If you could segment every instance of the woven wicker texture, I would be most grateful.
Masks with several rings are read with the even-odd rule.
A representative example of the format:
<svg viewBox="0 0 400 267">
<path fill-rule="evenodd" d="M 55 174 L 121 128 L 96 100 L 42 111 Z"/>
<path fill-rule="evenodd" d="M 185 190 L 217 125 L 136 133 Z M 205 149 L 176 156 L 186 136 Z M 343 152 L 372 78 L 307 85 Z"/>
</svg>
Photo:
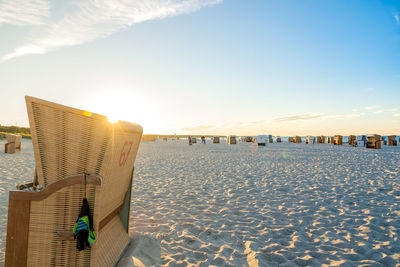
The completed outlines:
<svg viewBox="0 0 400 267">
<path fill-rule="evenodd" d="M 103 116 L 30 97 L 26 97 L 27 107 L 35 156 L 37 173 L 39 184 L 46 186 L 67 176 L 82 173 L 96 174 L 102 176 L 104 184 L 100 187 L 87 186 L 86 194 L 94 216 L 94 226 L 98 239 L 92 249 L 77 253 L 75 241 L 60 240 L 56 235 L 57 230 L 71 230 L 78 216 L 84 193 L 84 185 L 76 185 L 59 191 L 44 201 L 32 202 L 31 211 L 28 254 L 28 266 L 98 266 L 98 257 L 107 262 L 116 262 L 130 238 L 117 216 L 98 233 L 99 222 L 122 204 L 130 182 L 136 156 L 142 133 L 142 128 L 138 125 L 122 122 L 112 124 Z M 112 223 L 117 227 L 109 227 Z"/>
<path fill-rule="evenodd" d="M 121 254 L 130 241 L 129 237 L 126 233 L 120 220 L 118 216 L 116 216 L 101 230 L 98 236 L 96 243 L 92 250 L 92 258 L 91 260 L 95 267 L 102 266 L 106 267 L 111 266 L 115 266 Z"/>
<path fill-rule="evenodd" d="M 17 135 L 13 134 L 5 134 L 6 139 L 8 143 L 13 142 L 17 141 L 16 140 Z"/>
<path fill-rule="evenodd" d="M 71 231 L 79 213 L 79 208 L 82 203 L 83 191 L 83 186 L 79 185 L 75 185 L 61 190 L 42 201 L 33 201 L 31 204 L 30 225 L 29 229 L 28 262 L 28 266 L 90 266 L 90 250 L 86 250 L 82 252 L 78 252 L 76 248 L 76 240 L 60 240 L 56 235 L 57 231 L 63 230 Z M 94 186 L 87 186 L 87 196 L 90 203 L 94 203 Z"/>
</svg>

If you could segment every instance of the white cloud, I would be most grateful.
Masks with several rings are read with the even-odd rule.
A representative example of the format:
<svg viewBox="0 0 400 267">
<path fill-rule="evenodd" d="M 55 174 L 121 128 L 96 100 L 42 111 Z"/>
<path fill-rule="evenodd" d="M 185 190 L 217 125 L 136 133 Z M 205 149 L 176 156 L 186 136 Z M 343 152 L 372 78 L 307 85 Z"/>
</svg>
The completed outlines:
<svg viewBox="0 0 400 267">
<path fill-rule="evenodd" d="M 194 133 L 192 132 L 202 133 L 200 132 L 217 133 L 222 133 L 226 134 L 228 132 L 245 132 L 249 133 L 249 131 L 251 132 L 255 132 L 262 131 L 261 129 L 266 126 L 269 122 L 262 120 L 258 121 L 253 121 L 231 122 L 211 125 L 201 125 L 181 128 L 182 131 Z"/>
<path fill-rule="evenodd" d="M 145 1 L 137 0 L 86 0 L 77 2 L 75 12 L 70 14 L 66 14 L 59 20 L 46 26 L 47 35 L 39 37 L 17 48 L 12 52 L 2 57 L 4 61 L 19 56 L 30 54 L 44 53 L 52 49 L 60 47 L 77 45 L 93 41 L 97 39 L 106 37 L 114 33 L 129 27 L 135 24 L 149 20 L 160 19 L 185 13 L 193 12 L 203 7 L 217 4 L 222 2 L 222 0 L 149 0 Z"/>
<path fill-rule="evenodd" d="M 354 118 L 358 118 L 362 116 L 363 115 L 365 114 L 361 113 L 350 113 L 348 114 L 332 115 L 324 116 L 325 119 L 339 119 Z"/>
<path fill-rule="evenodd" d="M 13 52 L 4 56 L 3 56 L 2 60 L 4 61 L 9 59 L 27 54 L 42 54 L 46 51 L 45 50 L 43 47 L 36 45 L 25 45 L 27 46 L 23 46 L 17 49 Z"/>
<path fill-rule="evenodd" d="M 297 115 L 278 118 L 273 121 L 276 122 L 283 122 L 288 121 L 305 120 L 313 119 L 317 118 L 322 117 L 322 114 L 301 114 Z"/>
<path fill-rule="evenodd" d="M 374 114 L 378 114 L 388 112 L 395 112 L 399 109 L 395 108 L 390 108 L 392 109 L 388 109 L 378 110 L 373 112 Z"/>
<path fill-rule="evenodd" d="M 394 13 L 393 15 L 395 19 L 397 25 L 399 25 L 400 23 L 400 18 L 398 13 Z"/>
<path fill-rule="evenodd" d="M 181 130 L 184 131 L 204 131 L 216 128 L 216 125 L 200 125 L 198 126 L 182 128 Z"/>
<path fill-rule="evenodd" d="M 276 119 L 272 122 L 283 122 L 288 121 L 307 120 L 319 118 L 320 118 L 324 120 L 331 119 L 349 119 L 362 117 L 365 114 L 359 112 L 357 113 L 353 111 L 354 113 L 343 114 L 329 115 L 324 115 L 323 113 L 317 114 L 302 114 L 291 116 L 279 118 Z"/>
<path fill-rule="evenodd" d="M 380 107 L 378 106 L 368 106 L 363 108 L 366 110 L 374 110 Z"/>
<path fill-rule="evenodd" d="M 46 19 L 50 14 L 50 2 L 46 0 L 5 0 L 0 2 L 0 24 L 9 24 L 22 26 L 23 25 L 37 25 L 44 24 Z"/>
<path fill-rule="evenodd" d="M 216 127 L 225 128 L 243 127 L 247 126 L 251 126 L 259 124 L 262 124 L 266 121 L 248 121 L 246 122 L 233 122 L 221 124 L 220 125 L 216 125 Z"/>
</svg>

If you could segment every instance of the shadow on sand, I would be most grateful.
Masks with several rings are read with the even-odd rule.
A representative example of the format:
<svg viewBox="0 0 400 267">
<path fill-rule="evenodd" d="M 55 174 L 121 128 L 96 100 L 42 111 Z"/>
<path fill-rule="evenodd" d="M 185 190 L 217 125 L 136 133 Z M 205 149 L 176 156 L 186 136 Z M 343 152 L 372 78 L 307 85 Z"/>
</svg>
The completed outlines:
<svg viewBox="0 0 400 267">
<path fill-rule="evenodd" d="M 116 266 L 116 267 L 145 266 L 161 266 L 161 242 L 149 236 L 137 234 L 131 236 L 131 241 L 129 245 L 128 245 Z"/>
</svg>

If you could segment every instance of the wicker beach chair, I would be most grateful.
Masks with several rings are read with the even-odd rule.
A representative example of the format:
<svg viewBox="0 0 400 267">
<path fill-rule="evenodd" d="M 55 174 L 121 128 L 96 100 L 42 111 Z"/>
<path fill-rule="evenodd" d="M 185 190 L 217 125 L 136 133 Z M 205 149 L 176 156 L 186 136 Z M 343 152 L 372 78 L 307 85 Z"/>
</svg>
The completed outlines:
<svg viewBox="0 0 400 267">
<path fill-rule="evenodd" d="M 367 138 L 366 135 L 360 135 L 356 137 L 356 146 L 359 147 L 364 147 L 366 146 L 366 142 Z"/>
<path fill-rule="evenodd" d="M 227 143 L 230 144 L 235 144 L 237 143 L 236 136 L 234 135 L 229 135 L 231 136 L 227 136 Z"/>
<path fill-rule="evenodd" d="M 134 164 L 142 133 L 141 126 L 125 122 L 111 123 L 103 116 L 26 96 L 26 101 L 36 164 L 36 176 L 32 191 L 10 191 L 9 202 L 5 266 L 114 266 L 130 240 L 128 233 L 132 181 Z M 82 200 L 86 195 L 93 217 L 94 230 L 97 236 L 96 242 L 86 250 L 78 252 L 72 231 L 79 214 Z M 44 187 L 39 192 L 38 187 Z"/>
<path fill-rule="evenodd" d="M 358 145 L 355 143 L 357 142 L 356 140 L 356 136 L 354 135 L 349 135 L 348 139 L 348 143 L 350 146 L 354 146 Z"/>
<path fill-rule="evenodd" d="M 382 140 L 381 135 L 373 134 L 369 135 L 367 135 L 366 148 L 373 149 L 381 149 L 382 144 Z"/>
<path fill-rule="evenodd" d="M 150 142 L 155 142 L 157 138 L 155 135 L 143 135 L 141 141 Z"/>
<path fill-rule="evenodd" d="M 269 141 L 269 136 L 267 135 L 259 135 L 254 137 L 254 142 L 257 143 L 258 146 L 266 146 L 266 145 Z"/>
<path fill-rule="evenodd" d="M 314 144 L 315 142 L 315 137 L 311 136 L 307 136 L 306 143 L 307 144 Z"/>
<path fill-rule="evenodd" d="M 249 143 L 253 141 L 253 137 L 251 136 L 246 136 L 242 138 L 242 141 L 245 142 L 249 142 Z"/>
<path fill-rule="evenodd" d="M 21 150 L 21 141 L 22 137 L 21 135 L 11 134 L 5 134 L 5 135 L 7 142 L 5 145 L 5 153 L 9 153 L 10 154 L 15 153 L 16 149 Z"/>
<path fill-rule="evenodd" d="M 299 136 L 295 136 L 293 140 L 294 143 L 301 143 L 302 141 L 301 137 Z"/>
<path fill-rule="evenodd" d="M 317 139 L 317 143 L 320 144 L 324 144 L 325 142 L 325 136 L 318 136 Z"/>
<path fill-rule="evenodd" d="M 388 140 L 387 145 L 390 146 L 397 146 L 396 136 L 394 135 L 390 135 L 392 136 L 388 136 Z"/>
<path fill-rule="evenodd" d="M 334 137 L 333 144 L 336 145 L 342 145 L 343 143 L 343 136 L 339 135 L 335 135 Z"/>
<path fill-rule="evenodd" d="M 269 143 L 273 143 L 273 139 L 272 135 L 268 135 L 268 137 Z"/>
</svg>

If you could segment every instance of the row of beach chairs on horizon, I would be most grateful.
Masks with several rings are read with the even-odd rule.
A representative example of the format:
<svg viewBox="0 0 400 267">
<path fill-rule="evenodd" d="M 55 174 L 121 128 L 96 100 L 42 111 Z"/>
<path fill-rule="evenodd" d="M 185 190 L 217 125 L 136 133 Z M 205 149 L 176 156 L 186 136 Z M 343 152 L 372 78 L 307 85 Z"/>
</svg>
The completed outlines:
<svg viewBox="0 0 400 267">
<path fill-rule="evenodd" d="M 370 135 L 361 135 L 357 136 L 353 135 L 349 135 L 347 144 L 354 147 L 364 147 L 372 149 L 381 149 L 383 145 L 392 146 L 398 146 L 397 135 L 391 135 L 385 138 L 380 135 L 376 134 L 372 134 Z M 245 136 L 238 137 L 235 135 L 230 135 L 225 137 L 215 136 L 211 138 L 213 143 L 220 143 L 220 141 L 225 141 L 229 144 L 237 144 L 238 142 L 253 143 L 264 146 L 268 143 L 279 143 L 283 142 L 282 137 L 274 137 L 271 135 Z M 324 144 L 341 145 L 345 144 L 343 135 L 337 135 L 333 136 L 307 136 L 305 140 L 305 144 Z M 288 137 L 287 141 L 290 143 L 302 143 L 303 141 L 302 136 L 291 136 L 293 137 Z M 198 138 L 189 136 L 190 141 L 192 144 L 197 142 Z M 167 141 L 169 138 L 163 138 L 162 141 Z M 179 138 L 174 138 L 171 140 L 179 140 Z"/>
<path fill-rule="evenodd" d="M 381 149 L 382 145 L 393 146 L 397 146 L 398 143 L 396 139 L 398 136 L 394 135 L 387 136 L 387 140 L 383 139 L 381 135 L 375 134 L 369 135 L 358 135 L 360 136 L 350 135 L 348 137 L 348 145 L 355 147 L 364 147 L 372 149 Z M 307 144 L 324 144 L 343 145 L 343 135 L 336 135 L 334 136 L 328 136 L 330 137 L 322 136 L 307 136 L 305 142 Z M 302 143 L 302 137 L 298 136 L 288 137 L 288 142 L 293 143 Z M 278 143 L 282 142 L 281 138 L 277 136 L 276 141 Z M 273 138 L 269 135 L 269 143 L 273 143 Z M 249 142 L 247 136 L 244 142 Z M 257 136 L 252 140 L 257 142 Z"/>
<path fill-rule="evenodd" d="M 387 136 L 387 140 L 383 139 L 381 135 L 375 134 L 369 135 L 358 135 L 360 136 L 350 135 L 348 137 L 348 145 L 355 147 L 364 147 L 372 149 L 381 149 L 382 145 L 393 146 L 397 146 L 396 135 Z M 327 144 L 339 145 L 343 145 L 343 135 L 327 136 L 307 136 L 305 142 L 307 144 L 325 144 L 327 139 Z M 288 142 L 295 143 L 302 143 L 302 138 L 299 136 L 295 136 L 293 137 L 288 137 Z M 242 138 L 242 141 L 247 142 L 258 142 L 260 145 L 259 136 L 251 138 L 248 137 Z M 267 142 L 260 143 L 265 146 L 265 143 L 273 143 L 273 139 L 271 135 L 267 135 Z M 278 143 L 282 142 L 281 137 L 276 137 L 276 142 Z M 228 142 L 229 144 L 229 137 Z"/>
<path fill-rule="evenodd" d="M 386 141 L 381 135 L 375 134 L 371 134 L 369 135 L 358 135 L 360 136 L 350 135 L 348 137 L 348 145 L 355 147 L 365 147 L 371 149 L 381 149 L 382 145 L 393 146 L 397 146 L 396 134 L 388 136 Z M 325 144 L 325 138 L 328 144 L 339 145 L 343 145 L 343 136 L 341 135 L 329 136 L 331 137 L 319 136 L 315 137 L 311 136 L 307 136 L 306 144 L 315 144 L 313 143 Z M 293 143 L 301 142 L 301 138 L 297 136 L 294 140 Z"/>
</svg>

